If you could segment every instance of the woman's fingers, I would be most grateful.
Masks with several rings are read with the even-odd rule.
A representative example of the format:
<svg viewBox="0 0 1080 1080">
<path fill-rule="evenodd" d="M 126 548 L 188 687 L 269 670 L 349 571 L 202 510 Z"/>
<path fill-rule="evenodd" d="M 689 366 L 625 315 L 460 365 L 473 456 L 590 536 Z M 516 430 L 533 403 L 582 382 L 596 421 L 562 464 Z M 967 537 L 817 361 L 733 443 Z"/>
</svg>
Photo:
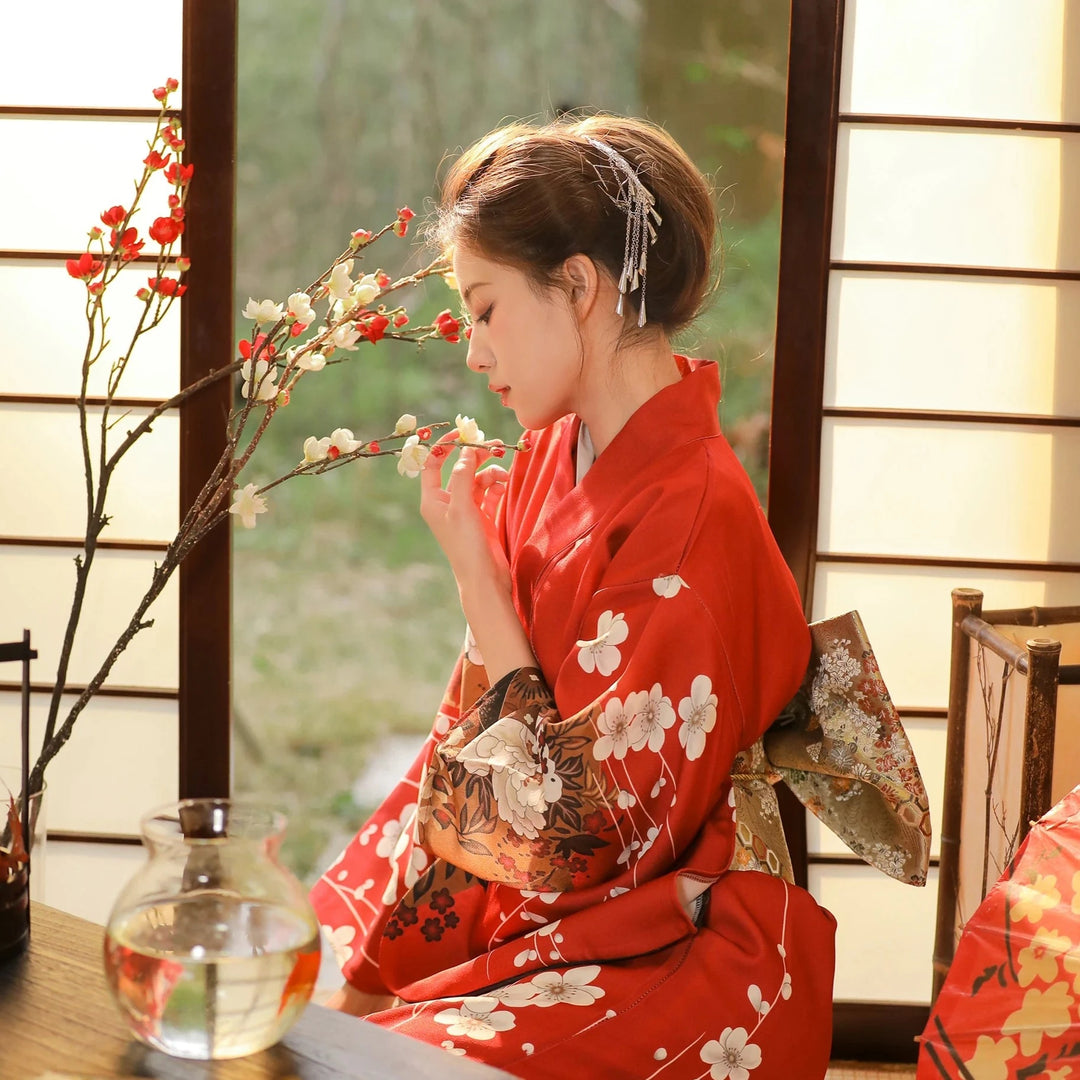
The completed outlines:
<svg viewBox="0 0 1080 1080">
<path fill-rule="evenodd" d="M 430 521 L 436 515 L 443 517 L 457 505 L 467 514 L 473 505 L 488 517 L 492 517 L 504 490 L 509 474 L 505 468 L 490 464 L 480 468 L 492 456 L 485 447 L 462 446 L 444 487 L 443 467 L 456 443 L 456 432 L 448 432 L 434 444 L 421 472 L 421 513 Z"/>
<path fill-rule="evenodd" d="M 468 497 L 471 503 L 476 480 L 476 472 L 478 464 L 478 459 L 477 451 L 471 447 L 463 447 L 451 471 L 446 487 L 452 505 L 457 498 Z"/>
<path fill-rule="evenodd" d="M 489 465 L 477 473 L 477 483 L 481 488 L 486 490 L 494 485 L 498 485 L 505 484 L 509 477 L 509 472 L 503 467 L 499 465 Z"/>
</svg>

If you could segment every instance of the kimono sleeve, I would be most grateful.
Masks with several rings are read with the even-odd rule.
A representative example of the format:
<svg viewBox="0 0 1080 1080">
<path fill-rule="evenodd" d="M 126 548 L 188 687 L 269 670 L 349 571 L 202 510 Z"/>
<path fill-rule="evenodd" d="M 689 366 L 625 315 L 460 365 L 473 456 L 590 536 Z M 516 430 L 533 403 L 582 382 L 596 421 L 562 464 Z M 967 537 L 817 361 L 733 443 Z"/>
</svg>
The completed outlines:
<svg viewBox="0 0 1080 1080">
<path fill-rule="evenodd" d="M 464 704 L 472 702 L 487 685 L 484 670 L 468 662 L 469 639 L 464 652 L 459 656 L 429 738 L 425 740 L 410 768 L 330 867 L 321 875 L 310 892 L 310 899 L 347 982 L 359 989 L 378 994 L 387 991 L 379 974 L 378 943 L 391 912 L 430 864 L 430 856 L 413 841 L 420 778 L 436 741 L 458 721 Z"/>
<path fill-rule="evenodd" d="M 673 867 L 711 813 L 725 805 L 731 762 L 743 736 L 744 720 L 721 630 L 699 594 L 678 575 L 597 591 L 580 622 L 587 636 L 571 647 L 551 687 L 538 669 L 517 669 L 490 689 L 435 748 L 421 786 L 417 836 L 428 851 L 484 879 L 531 890 L 562 891 L 609 883 L 628 889 Z"/>
</svg>

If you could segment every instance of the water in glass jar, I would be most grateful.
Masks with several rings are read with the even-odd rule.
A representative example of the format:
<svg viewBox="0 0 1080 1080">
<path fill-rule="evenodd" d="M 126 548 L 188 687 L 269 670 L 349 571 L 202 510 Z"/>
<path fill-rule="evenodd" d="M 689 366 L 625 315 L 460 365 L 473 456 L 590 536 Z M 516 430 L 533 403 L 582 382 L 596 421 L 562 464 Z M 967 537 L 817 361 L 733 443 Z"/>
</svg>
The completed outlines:
<svg viewBox="0 0 1080 1080">
<path fill-rule="evenodd" d="M 135 908 L 127 918 L 111 926 L 105 940 L 106 971 L 115 996 L 135 1034 L 145 1043 L 175 1056 L 199 1059 L 232 1058 L 255 1052 L 278 1041 L 309 1001 L 319 969 L 320 941 L 309 920 L 282 906 L 241 899 L 223 892 L 196 892 Z"/>
</svg>

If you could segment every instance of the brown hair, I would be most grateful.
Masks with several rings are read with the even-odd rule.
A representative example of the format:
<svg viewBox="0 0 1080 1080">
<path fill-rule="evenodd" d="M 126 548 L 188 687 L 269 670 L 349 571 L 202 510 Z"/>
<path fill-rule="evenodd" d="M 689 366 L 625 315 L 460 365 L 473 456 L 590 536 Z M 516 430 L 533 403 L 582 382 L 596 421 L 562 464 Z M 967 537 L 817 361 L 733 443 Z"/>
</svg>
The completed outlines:
<svg viewBox="0 0 1080 1080">
<path fill-rule="evenodd" d="M 661 326 L 670 335 L 687 326 L 698 313 L 709 288 L 710 258 L 717 224 L 707 181 L 667 132 L 644 120 L 601 114 L 582 118 L 565 118 L 540 126 L 518 123 L 499 128 L 470 146 L 454 163 L 443 184 L 438 218 L 433 227 L 434 238 L 445 250 L 458 243 L 523 271 L 537 287 L 561 285 L 559 270 L 567 258 L 578 253 L 587 254 L 617 282 L 623 270 L 627 215 L 612 201 L 618 185 L 605 154 L 586 140 L 601 140 L 624 157 L 653 196 L 662 221 L 648 253 L 646 299 L 648 324 Z M 624 314 L 628 326 L 635 326 L 640 289 L 630 293 Z"/>
</svg>

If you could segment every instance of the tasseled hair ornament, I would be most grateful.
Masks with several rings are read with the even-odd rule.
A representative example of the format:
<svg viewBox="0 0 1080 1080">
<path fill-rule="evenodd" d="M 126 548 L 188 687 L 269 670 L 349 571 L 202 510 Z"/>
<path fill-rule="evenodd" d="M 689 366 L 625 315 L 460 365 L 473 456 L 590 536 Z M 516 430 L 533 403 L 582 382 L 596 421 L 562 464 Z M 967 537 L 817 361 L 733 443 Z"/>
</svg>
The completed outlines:
<svg viewBox="0 0 1080 1080">
<path fill-rule="evenodd" d="M 653 220 L 658 226 L 663 220 L 655 208 L 655 198 L 641 180 L 632 165 L 617 150 L 597 139 L 588 136 L 586 141 L 605 155 L 618 184 L 618 193 L 612 196 L 598 165 L 592 164 L 606 194 L 626 215 L 626 226 L 623 269 L 619 282 L 619 298 L 615 313 L 623 315 L 625 294 L 640 288 L 638 327 L 643 327 L 646 321 L 645 286 L 648 246 L 656 241 L 657 235 Z"/>
</svg>

